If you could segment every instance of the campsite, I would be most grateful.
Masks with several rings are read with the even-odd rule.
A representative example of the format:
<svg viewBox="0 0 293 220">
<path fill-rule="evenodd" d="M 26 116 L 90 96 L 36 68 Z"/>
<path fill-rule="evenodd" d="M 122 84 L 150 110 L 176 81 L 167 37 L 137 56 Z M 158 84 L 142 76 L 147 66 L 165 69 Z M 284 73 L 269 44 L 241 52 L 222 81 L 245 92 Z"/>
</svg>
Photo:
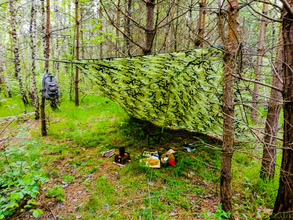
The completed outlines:
<svg viewBox="0 0 293 220">
<path fill-rule="evenodd" d="M 293 219 L 293 156 L 292 152 L 293 98 L 293 46 L 293 0 L 270 1 L 204 0 L 195 1 L 167 0 L 89 0 L 9 0 L 0 2 L 0 74 L 0 220 L 45 219 L 100 219 L 174 220 L 197 219 L 217 220 L 222 219 Z"/>
</svg>

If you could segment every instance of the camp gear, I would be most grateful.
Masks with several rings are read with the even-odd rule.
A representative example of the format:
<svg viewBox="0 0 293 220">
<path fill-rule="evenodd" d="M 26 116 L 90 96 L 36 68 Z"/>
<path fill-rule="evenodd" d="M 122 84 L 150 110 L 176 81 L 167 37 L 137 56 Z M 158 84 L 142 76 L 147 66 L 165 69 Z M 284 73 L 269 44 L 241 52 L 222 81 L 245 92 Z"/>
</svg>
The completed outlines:
<svg viewBox="0 0 293 220">
<path fill-rule="evenodd" d="M 158 151 L 151 152 L 147 151 L 144 151 L 141 157 L 140 162 L 140 166 L 144 166 L 152 168 L 160 168 L 161 166 L 160 162 L 159 157 Z"/>
<path fill-rule="evenodd" d="M 119 154 L 115 155 L 115 163 L 124 164 L 130 161 L 130 154 L 126 152 L 125 153 L 125 149 L 124 147 L 120 147 L 119 150 Z"/>
<path fill-rule="evenodd" d="M 115 153 L 113 149 L 111 150 L 104 151 L 100 154 L 104 157 L 111 157 L 115 155 Z"/>
<path fill-rule="evenodd" d="M 47 100 L 57 100 L 59 97 L 59 87 L 56 81 L 54 76 L 50 73 L 49 74 L 48 69 L 46 69 L 42 79 L 42 87 L 40 91 L 42 93 L 42 97 L 46 99 Z"/>
<path fill-rule="evenodd" d="M 195 151 L 195 147 L 196 148 L 194 145 L 186 143 L 185 142 L 182 146 L 182 149 L 188 151 L 186 152 L 191 152 Z"/>
<path fill-rule="evenodd" d="M 153 122 L 161 126 L 172 125 L 192 129 L 200 132 L 209 131 L 215 133 L 222 133 L 222 120 L 221 109 L 218 103 L 222 103 L 222 82 L 223 70 L 222 51 L 211 47 L 200 49 L 144 56 L 138 56 L 122 58 L 113 58 L 81 60 L 71 61 L 94 82 L 96 82 L 99 88 L 102 92 L 126 111 L 130 115 L 136 118 Z"/>
</svg>

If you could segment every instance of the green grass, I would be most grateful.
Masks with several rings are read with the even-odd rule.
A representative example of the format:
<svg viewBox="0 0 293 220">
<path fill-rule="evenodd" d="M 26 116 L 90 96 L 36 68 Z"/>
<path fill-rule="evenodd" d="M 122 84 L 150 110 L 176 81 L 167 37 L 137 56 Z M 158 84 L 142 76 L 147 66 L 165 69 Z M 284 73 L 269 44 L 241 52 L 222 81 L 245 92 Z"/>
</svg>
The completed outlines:
<svg viewBox="0 0 293 220">
<path fill-rule="evenodd" d="M 193 216 L 194 211 L 190 209 L 204 200 L 204 196 L 211 194 L 216 196 L 219 192 L 221 157 L 221 151 L 209 149 L 197 139 L 191 139 L 197 135 L 202 140 L 219 148 L 219 143 L 215 143 L 208 138 L 195 133 L 189 134 L 182 130 L 175 131 L 165 129 L 162 141 L 163 145 L 172 148 L 178 148 L 187 140 L 196 142 L 197 147 L 195 152 L 189 153 L 178 151 L 176 155 L 176 166 L 163 169 L 152 169 L 139 166 L 138 158 L 147 145 L 147 134 L 152 133 L 160 133 L 160 128 L 149 123 L 131 118 L 120 108 L 107 98 L 97 94 L 92 94 L 84 97 L 79 107 L 75 107 L 73 102 L 66 101 L 67 96 L 63 96 L 58 111 L 53 112 L 49 105 L 46 106 L 46 113 L 49 120 L 48 127 L 48 137 L 42 139 L 38 125 L 32 129 L 33 115 L 27 120 L 17 120 L 9 126 L 11 137 L 26 138 L 9 144 L 9 163 L 20 161 L 33 165 L 34 169 L 39 170 L 52 181 L 77 182 L 89 192 L 89 198 L 77 209 L 75 214 L 69 214 L 62 219 L 74 219 L 76 214 L 80 213 L 84 219 L 124 219 L 130 216 L 134 219 L 167 219 L 170 213 L 178 209 L 182 215 Z M 233 158 L 232 182 L 233 202 L 235 211 L 247 215 L 257 213 L 259 208 L 272 208 L 278 187 L 279 167 L 275 178 L 272 182 L 264 182 L 259 180 L 260 160 L 256 158 L 261 156 L 261 150 L 254 150 L 254 143 L 247 143 L 243 152 L 235 151 Z M 116 149 L 123 145 L 131 155 L 132 162 L 122 168 L 111 166 L 112 159 L 100 158 L 100 152 L 106 149 Z M 23 108 L 22 103 L 13 98 L 1 103 L 0 113 L 5 116 L 21 113 Z M 7 162 L 0 158 L 0 170 L 7 166 Z M 278 151 L 277 161 L 280 165 L 281 155 Z M 83 176 L 92 174 L 96 177 L 92 179 Z M 9 106 L 14 103 L 14 111 L 10 111 Z M 215 214 L 219 216 L 223 214 L 220 209 Z M 73 168 L 78 174 L 74 175 L 70 173 Z M 195 204 L 190 203 L 192 199 L 196 200 Z M 125 202 L 127 205 L 120 208 Z M 192 195 L 195 197 L 189 197 L 185 195 Z M 150 181 L 154 185 L 149 185 Z M 64 168 L 67 163 L 68 167 Z"/>
</svg>

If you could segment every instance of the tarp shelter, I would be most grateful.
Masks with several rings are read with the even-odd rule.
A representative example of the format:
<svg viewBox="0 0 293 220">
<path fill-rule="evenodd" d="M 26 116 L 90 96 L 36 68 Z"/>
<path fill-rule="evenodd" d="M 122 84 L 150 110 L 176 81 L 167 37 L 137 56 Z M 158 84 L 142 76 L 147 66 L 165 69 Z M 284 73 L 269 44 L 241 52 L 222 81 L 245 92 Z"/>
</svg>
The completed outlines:
<svg viewBox="0 0 293 220">
<path fill-rule="evenodd" d="M 120 106 L 130 115 L 137 118 L 150 121 L 164 127 L 168 125 L 192 129 L 196 131 L 205 132 L 221 133 L 222 127 L 222 113 L 220 105 L 222 101 L 223 52 L 218 48 L 209 47 L 207 48 L 190 50 L 152 55 L 117 58 L 74 60 L 70 61 L 95 82 L 103 93 Z"/>
</svg>

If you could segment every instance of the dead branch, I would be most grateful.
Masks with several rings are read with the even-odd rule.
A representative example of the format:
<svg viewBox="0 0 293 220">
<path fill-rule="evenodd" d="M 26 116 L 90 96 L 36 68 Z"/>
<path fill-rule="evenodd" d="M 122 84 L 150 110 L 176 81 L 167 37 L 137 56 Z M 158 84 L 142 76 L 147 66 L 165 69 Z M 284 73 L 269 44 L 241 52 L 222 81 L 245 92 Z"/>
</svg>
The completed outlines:
<svg viewBox="0 0 293 220">
<path fill-rule="evenodd" d="M 190 9 L 187 10 L 181 14 L 175 17 L 168 22 L 163 25 L 156 28 L 156 29 L 160 29 L 166 26 L 175 20 L 181 17 L 190 11 Z M 192 5 L 190 6 L 191 8 L 196 4 L 198 3 L 198 1 L 196 2 Z M 162 21 L 158 23 L 159 26 L 161 22 L 162 24 L 163 19 Z"/>
<path fill-rule="evenodd" d="M 284 6 L 284 7 L 288 13 L 292 16 L 293 16 L 293 11 L 291 7 L 286 0 L 280 0 Z"/>
<path fill-rule="evenodd" d="M 213 168 L 214 169 L 221 170 L 221 169 L 213 166 L 205 162 L 198 159 L 193 156 L 190 156 L 197 161 L 201 162 L 202 163 L 203 163 L 209 167 Z"/>
<path fill-rule="evenodd" d="M 146 31 L 145 27 L 144 27 L 137 22 L 130 16 L 124 13 L 113 1 L 114 0 L 111 0 L 112 3 L 116 8 L 118 10 L 126 17 L 134 23 L 137 27 Z"/>
<path fill-rule="evenodd" d="M 242 77 L 236 74 L 232 74 L 233 76 L 245 81 L 260 84 L 258 85 L 262 85 L 276 90 L 280 92 L 284 92 L 282 91 L 284 90 L 277 87 L 271 85 L 258 81 Z"/>
<path fill-rule="evenodd" d="M 7 127 L 11 126 L 9 125 L 13 123 L 12 122 L 16 119 L 15 118 L 9 122 L 1 132 L 0 135 L 2 135 L 5 131 L 7 128 Z"/>
<path fill-rule="evenodd" d="M 264 17 L 275 22 L 282 22 L 282 19 L 278 19 L 270 17 L 260 12 L 259 12 L 252 7 L 253 6 L 248 5 L 250 8 L 251 9 L 256 13 L 262 16 L 263 17 Z"/>
<path fill-rule="evenodd" d="M 44 207 L 47 208 L 48 212 L 49 210 L 53 216 L 54 220 L 57 220 L 56 217 L 51 208 L 44 204 Z"/>
<path fill-rule="evenodd" d="M 108 18 L 110 23 L 122 34 L 134 44 L 140 48 L 140 49 L 144 50 L 144 48 L 133 40 L 132 38 L 125 33 L 118 27 L 117 26 L 109 14 L 107 10 L 106 10 L 104 5 L 102 1 L 101 0 L 101 4 Z"/>
<path fill-rule="evenodd" d="M 150 198 L 155 198 L 162 197 L 165 195 L 160 195 L 158 196 L 153 196 L 146 198 L 142 198 L 129 200 L 129 201 L 121 205 L 116 209 L 109 215 L 106 217 L 108 218 L 112 216 L 114 214 L 121 208 L 130 203 L 136 201 L 138 201 Z"/>
</svg>

